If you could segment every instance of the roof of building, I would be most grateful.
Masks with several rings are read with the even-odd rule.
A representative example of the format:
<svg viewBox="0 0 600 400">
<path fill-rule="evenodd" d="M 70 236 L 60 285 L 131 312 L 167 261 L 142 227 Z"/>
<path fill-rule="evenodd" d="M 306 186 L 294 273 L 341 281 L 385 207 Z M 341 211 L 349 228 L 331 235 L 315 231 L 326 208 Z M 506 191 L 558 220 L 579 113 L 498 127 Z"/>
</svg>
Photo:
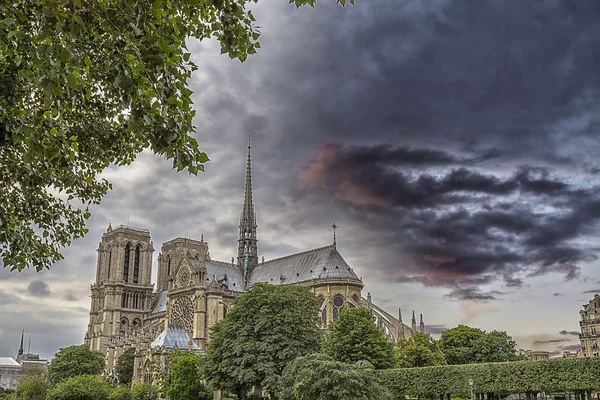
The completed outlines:
<svg viewBox="0 0 600 400">
<path fill-rule="evenodd" d="M 227 280 L 227 286 L 229 290 L 241 292 L 244 290 L 243 283 L 243 278 L 240 270 L 236 265 L 229 263 L 212 260 L 206 263 L 206 276 L 208 281 L 212 281 L 213 277 L 217 281 L 222 281 L 226 274 Z"/>
<path fill-rule="evenodd" d="M 359 278 L 350 267 L 337 250 L 335 244 L 327 246 L 260 263 L 252 272 L 250 279 L 251 283 L 263 282 L 274 284 L 293 284 L 318 279 L 349 279 L 361 282 Z"/>
<path fill-rule="evenodd" d="M 0 366 L 5 367 L 21 367 L 21 366 L 17 361 L 10 357 L 0 357 Z"/>
<path fill-rule="evenodd" d="M 168 290 L 165 289 L 158 292 L 155 297 L 151 306 L 151 309 L 150 314 L 154 314 L 166 311 L 167 301 Z"/>
<path fill-rule="evenodd" d="M 188 349 L 190 344 L 190 338 L 188 334 L 184 329 L 170 326 L 161 332 L 150 345 L 151 348 L 155 348 L 160 347 L 167 349 Z M 196 350 L 200 350 L 200 347 L 191 340 L 191 349 Z"/>
</svg>

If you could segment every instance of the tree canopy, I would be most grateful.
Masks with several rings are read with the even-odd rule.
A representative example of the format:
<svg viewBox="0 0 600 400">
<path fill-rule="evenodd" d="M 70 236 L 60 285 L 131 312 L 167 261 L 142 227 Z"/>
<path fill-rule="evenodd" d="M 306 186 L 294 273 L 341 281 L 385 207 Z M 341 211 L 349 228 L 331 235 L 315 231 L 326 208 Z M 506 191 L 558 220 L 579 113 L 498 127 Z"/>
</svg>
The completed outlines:
<svg viewBox="0 0 600 400">
<path fill-rule="evenodd" d="M 335 361 L 330 357 L 322 354 L 315 354 L 297 358 L 284 371 L 280 385 L 280 396 L 285 399 L 304 400 L 341 400 L 350 399 L 373 400 L 384 400 L 392 398 L 390 393 L 379 381 L 371 364 L 363 361 L 352 364 Z"/>
<path fill-rule="evenodd" d="M 342 310 L 337 320 L 332 324 L 331 331 L 327 337 L 323 344 L 323 353 L 328 355 L 337 361 L 351 363 L 364 360 L 370 362 L 376 369 L 391 368 L 395 366 L 396 362 L 394 351 L 394 345 L 386 339 L 382 331 L 374 325 L 372 313 L 368 310 L 363 308 L 347 308 Z"/>
<path fill-rule="evenodd" d="M 202 372 L 203 363 L 202 362 L 202 357 L 192 352 L 177 354 L 174 358 L 170 367 L 170 374 L 168 379 L 163 386 L 163 390 L 169 400 L 213 400 L 213 393 L 206 386 L 203 382 L 204 378 Z"/>
<path fill-rule="evenodd" d="M 130 392 L 132 400 L 158 400 L 159 396 L 159 391 L 158 387 L 152 385 L 147 383 L 138 383 L 133 385 Z"/>
<path fill-rule="evenodd" d="M 134 369 L 135 354 L 136 350 L 132 347 L 130 347 L 125 349 L 118 359 L 115 366 L 115 371 L 118 378 L 119 384 L 123 384 L 127 385 L 131 383 L 133 377 Z"/>
<path fill-rule="evenodd" d="M 444 331 L 441 336 L 439 343 L 442 351 L 448 364 L 467 364 L 477 362 L 477 358 L 473 348 L 474 342 L 484 335 L 484 331 L 477 328 L 473 328 L 463 325 L 458 325 L 460 326 Z"/>
<path fill-rule="evenodd" d="M 16 398 L 20 399 L 35 400 L 45 400 L 50 386 L 48 382 L 42 374 L 25 374 L 21 379 L 17 387 L 16 392 Z"/>
<path fill-rule="evenodd" d="M 99 375 L 104 371 L 105 365 L 105 360 L 101 353 L 96 351 L 90 350 L 89 346 L 85 345 L 63 347 L 55 354 L 53 359 L 48 368 L 48 379 L 53 386 L 59 382 L 75 376 L 84 375 Z M 82 384 L 83 381 L 77 384 Z"/>
<path fill-rule="evenodd" d="M 473 344 L 473 350 L 477 362 L 502 362 L 524 360 L 523 356 L 519 355 L 516 342 L 505 332 L 499 331 L 492 331 L 480 336 Z"/>
<path fill-rule="evenodd" d="M 282 286 L 259 283 L 252 285 L 250 290 L 235 299 L 234 305 L 225 318 L 217 323 L 210 334 L 210 341 L 207 348 L 205 373 L 209 383 L 217 389 L 234 393 L 243 398 L 250 389 L 254 387 L 262 389 L 268 393 L 275 393 L 278 388 L 278 380 L 287 364 L 298 357 L 317 352 L 320 346 L 321 339 L 318 313 L 319 307 L 318 298 L 305 286 Z"/>
<path fill-rule="evenodd" d="M 96 375 L 80 375 L 78 376 L 74 376 L 58 383 L 48 395 L 48 400 L 106 400 L 110 397 L 112 390 L 112 386 L 101 377 Z"/>
<path fill-rule="evenodd" d="M 144 148 L 171 161 L 175 169 L 197 174 L 209 159 L 194 137 L 192 94 L 186 83 L 196 68 L 186 47 L 186 40 L 215 38 L 221 45 L 221 52 L 241 62 L 259 49 L 259 35 L 254 16 L 246 6 L 259 0 L 204 1 L 126 0 L 0 0 L 0 254 L 4 267 L 20 270 L 28 266 L 40 270 L 63 258 L 59 250 L 86 233 L 85 222 L 90 216 L 88 206 L 99 203 L 112 185 L 98 176 L 108 165 L 129 165 Z M 293 0 L 296 6 L 313 5 L 316 0 Z M 343 5 L 347 0 L 335 0 Z"/>
<path fill-rule="evenodd" d="M 398 340 L 396 345 L 397 349 L 398 366 L 404 368 L 431 366 L 445 364 L 445 358 L 436 341 L 428 334 L 418 332 L 409 339 L 402 338 Z"/>
</svg>

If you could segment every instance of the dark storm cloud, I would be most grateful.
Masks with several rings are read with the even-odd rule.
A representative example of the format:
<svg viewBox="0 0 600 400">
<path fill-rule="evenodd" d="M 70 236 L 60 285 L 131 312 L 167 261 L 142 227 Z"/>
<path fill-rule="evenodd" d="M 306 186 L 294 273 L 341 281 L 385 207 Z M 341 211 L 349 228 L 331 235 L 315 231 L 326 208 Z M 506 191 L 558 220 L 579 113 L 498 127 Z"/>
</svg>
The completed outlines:
<svg viewBox="0 0 600 400">
<path fill-rule="evenodd" d="M 563 330 L 558 333 L 561 335 L 566 336 L 570 335 L 571 336 L 579 336 L 580 332 L 575 331 L 571 331 Z"/>
<path fill-rule="evenodd" d="M 480 302 L 484 302 L 492 300 L 496 300 L 505 293 L 497 291 L 482 292 L 473 287 L 462 288 L 453 290 L 448 294 L 445 297 L 452 299 L 465 300 Z"/>
<path fill-rule="evenodd" d="M 577 351 L 581 349 L 581 346 L 578 344 L 575 344 L 571 345 L 563 346 L 562 349 L 564 351 Z"/>
<path fill-rule="evenodd" d="M 549 340 L 538 340 L 533 342 L 534 345 L 540 345 L 553 344 L 567 342 L 570 340 L 568 339 L 551 339 Z"/>
<path fill-rule="evenodd" d="M 35 297 L 46 297 L 50 295 L 51 293 L 49 286 L 44 282 L 39 280 L 33 280 L 35 281 L 31 281 L 27 288 L 27 292 L 31 295 Z"/>
</svg>

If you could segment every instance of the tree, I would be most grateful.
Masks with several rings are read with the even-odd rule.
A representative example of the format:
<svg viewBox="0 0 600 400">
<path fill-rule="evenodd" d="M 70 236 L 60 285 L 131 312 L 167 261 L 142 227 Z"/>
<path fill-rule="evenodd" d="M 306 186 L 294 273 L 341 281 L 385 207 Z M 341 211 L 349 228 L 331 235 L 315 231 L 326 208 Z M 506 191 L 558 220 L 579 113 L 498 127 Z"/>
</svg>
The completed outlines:
<svg viewBox="0 0 600 400">
<path fill-rule="evenodd" d="M 285 369 L 280 384 L 280 398 L 299 400 L 340 400 L 351 399 L 374 400 L 384 400 L 392 398 L 390 392 L 380 384 L 372 365 L 367 362 L 361 361 L 354 364 L 349 364 L 337 361 L 328 356 L 320 354 L 315 354 L 298 358 Z"/>
<path fill-rule="evenodd" d="M 123 384 L 128 385 L 131 381 L 133 377 L 135 356 L 135 348 L 131 347 L 125 349 L 119 357 L 115 366 L 115 371 L 118 378 L 119 384 Z"/>
<path fill-rule="evenodd" d="M 444 355 L 439 348 L 437 342 L 428 334 L 418 332 L 409 339 L 402 338 L 397 341 L 397 352 L 398 366 L 402 368 L 408 368 L 430 366 L 441 365 L 445 364 L 445 360 Z"/>
<path fill-rule="evenodd" d="M 362 308 L 346 308 L 340 313 L 338 318 L 333 324 L 330 332 L 323 344 L 323 353 L 327 354 L 337 361 L 351 363 L 363 360 L 371 363 L 376 369 L 391 368 L 396 364 L 393 344 L 386 339 L 383 333 L 374 323 L 372 314 L 369 310 Z"/>
<path fill-rule="evenodd" d="M 45 400 L 50 386 L 48 382 L 42 375 L 38 374 L 26 374 L 21 380 L 18 385 L 16 391 L 16 398 L 20 399 L 37 400 Z"/>
<path fill-rule="evenodd" d="M 100 352 L 91 350 L 87 345 L 63 347 L 55 354 L 53 359 L 48 368 L 48 379 L 52 385 L 56 385 L 60 381 L 79 375 L 99 375 L 104 371 L 105 365 L 104 358 Z"/>
<path fill-rule="evenodd" d="M 203 382 L 204 380 L 202 373 L 202 358 L 198 355 L 191 352 L 182 354 L 178 354 L 171 363 L 170 372 L 170 377 L 168 383 L 163 388 L 164 392 L 170 400 L 213 400 L 213 393 L 206 386 Z"/>
<path fill-rule="evenodd" d="M 439 344 L 442 351 L 448 364 L 465 364 L 477 362 L 477 357 L 474 351 L 473 346 L 476 340 L 477 340 L 485 334 L 481 329 L 473 328 L 463 325 L 456 326 L 457 327 L 444 331 L 440 339 Z"/>
<path fill-rule="evenodd" d="M 500 331 L 491 331 L 493 332 L 486 333 L 473 342 L 473 350 L 477 362 L 501 362 L 522 360 L 524 358 L 518 354 L 516 342 L 512 340 L 512 337 L 508 336 L 506 332 Z"/>
<path fill-rule="evenodd" d="M 159 395 L 159 391 L 157 387 L 146 383 L 139 383 L 132 386 L 131 391 L 131 400 L 158 400 Z"/>
<path fill-rule="evenodd" d="M 110 395 L 110 400 L 132 400 L 132 396 L 131 391 L 129 387 L 121 385 L 114 389 Z"/>
<path fill-rule="evenodd" d="M 105 381 L 102 377 L 95 375 L 81 375 L 71 377 L 58 383 L 50 393 L 47 400 L 107 400 L 111 393 L 112 389 L 109 383 Z"/>
<path fill-rule="evenodd" d="M 187 81 L 196 68 L 186 47 L 186 40 L 215 38 L 221 43 L 221 52 L 243 61 L 260 47 L 254 15 L 245 7 L 256 0 L 203 1 L 197 0 L 173 2 L 157 0 L 68 1 L 64 0 L 0 0 L 0 165 L 0 254 L 4 267 L 20 270 L 30 265 L 40 271 L 61 258 L 60 249 L 86 233 L 85 222 L 90 216 L 88 205 L 98 203 L 112 185 L 98 176 L 108 165 L 129 165 L 144 148 L 172 161 L 174 168 L 195 174 L 203 170 L 208 158 L 192 135 L 194 111 Z M 294 0 L 296 6 L 314 5 L 315 0 Z"/>
<path fill-rule="evenodd" d="M 269 394 L 277 391 L 279 377 L 288 363 L 298 357 L 317 352 L 320 345 L 320 336 L 318 311 L 319 307 L 318 299 L 307 287 L 297 286 L 278 286 L 261 283 L 251 285 L 251 289 L 237 298 L 226 318 L 215 324 L 207 347 L 205 374 L 209 382 L 214 388 L 235 393 L 243 399 L 252 387 L 261 388 Z"/>
</svg>

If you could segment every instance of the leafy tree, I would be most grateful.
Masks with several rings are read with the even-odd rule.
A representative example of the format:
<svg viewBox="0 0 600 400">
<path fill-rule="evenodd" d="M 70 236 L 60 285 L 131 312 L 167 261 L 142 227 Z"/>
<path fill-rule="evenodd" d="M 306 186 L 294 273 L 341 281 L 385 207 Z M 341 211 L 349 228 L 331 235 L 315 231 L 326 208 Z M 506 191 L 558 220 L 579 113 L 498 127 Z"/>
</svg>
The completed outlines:
<svg viewBox="0 0 600 400">
<path fill-rule="evenodd" d="M 43 375 L 27 373 L 20 381 L 17 387 L 16 392 L 16 398 L 20 399 L 37 400 L 45 400 L 50 386 L 48 382 Z"/>
<path fill-rule="evenodd" d="M 128 386 L 121 385 L 114 389 L 110 395 L 110 396 L 109 400 L 132 400 L 132 396 L 131 391 Z"/>
<path fill-rule="evenodd" d="M 105 381 L 102 377 L 95 375 L 80 375 L 78 376 L 74 376 L 62 381 L 55 386 L 48 396 L 48 400 L 107 400 L 111 393 L 112 389 L 109 383 Z"/>
<path fill-rule="evenodd" d="M 317 352 L 320 344 L 320 336 L 318 311 L 319 307 L 318 300 L 308 287 L 294 286 L 278 286 L 259 283 L 252 285 L 250 290 L 237 298 L 227 317 L 216 324 L 211 333 L 207 351 L 205 373 L 209 382 L 214 388 L 237 394 L 241 398 L 245 398 L 247 392 L 254 387 L 261 388 L 269 394 L 277 391 L 279 377 L 288 363 L 298 357 Z"/>
<path fill-rule="evenodd" d="M 131 391 L 131 400 L 158 400 L 159 395 L 159 391 L 157 387 L 146 383 L 139 383 L 132 386 Z"/>
<path fill-rule="evenodd" d="M 85 222 L 90 216 L 88 205 L 98 203 L 112 185 L 97 175 L 111 164 L 122 165 L 131 163 L 142 150 L 147 149 L 172 161 L 174 168 L 195 174 L 203 170 L 208 158 L 192 135 L 194 111 L 187 81 L 196 68 L 186 47 L 186 40 L 215 38 L 221 43 L 221 52 L 243 61 L 260 47 L 254 15 L 245 6 L 258 0 L 203 1 L 110 0 L 0 0 L 0 153 L 0 256 L 5 267 L 20 270 L 30 265 L 40 270 L 61 259 L 60 249 L 86 233 Z M 295 5 L 315 4 L 315 0 L 294 0 Z"/>
<path fill-rule="evenodd" d="M 206 386 L 203 382 L 202 367 L 202 357 L 189 351 L 188 353 L 180 354 L 176 356 L 171 364 L 170 371 L 170 378 L 168 384 L 163 388 L 165 393 L 170 400 L 213 400 L 213 393 Z"/>
<path fill-rule="evenodd" d="M 409 339 L 402 338 L 397 341 L 397 350 L 398 366 L 402 368 L 408 368 L 430 366 L 445 364 L 445 360 L 444 355 L 439 348 L 437 342 L 428 334 L 418 332 Z"/>
<path fill-rule="evenodd" d="M 439 341 L 440 347 L 448 364 L 465 364 L 477 362 L 477 358 L 473 346 L 476 341 L 486 333 L 478 328 L 473 328 L 463 325 L 456 326 L 457 327 L 444 331 Z"/>
<path fill-rule="evenodd" d="M 350 363 L 363 360 L 369 362 L 377 369 L 392 368 L 396 363 L 393 344 L 386 339 L 382 331 L 374 325 L 372 313 L 368 310 L 363 308 L 346 308 L 340 313 L 338 318 L 333 324 L 330 333 L 323 344 L 323 352 L 338 361 Z"/>
<path fill-rule="evenodd" d="M 91 350 L 87 345 L 63 347 L 55 354 L 53 359 L 48 368 L 48 379 L 52 385 L 56 385 L 60 381 L 79 375 L 99 375 L 104 371 L 105 365 L 104 358 L 100 352 Z"/>
<path fill-rule="evenodd" d="M 516 342 L 512 340 L 512 337 L 508 336 L 506 332 L 500 331 L 491 331 L 493 332 L 486 333 L 473 342 L 473 350 L 477 362 L 501 362 L 522 360 L 523 358 L 518 352 Z"/>
<path fill-rule="evenodd" d="M 320 354 L 314 354 L 298 358 L 285 368 L 280 385 L 280 396 L 285 399 L 304 400 L 340 400 L 351 399 L 374 400 L 384 400 L 392 398 L 390 392 L 383 386 L 379 382 L 372 365 L 368 362 L 360 361 L 354 364 L 350 364 L 337 361 L 328 356 Z"/>
<path fill-rule="evenodd" d="M 135 356 L 135 348 L 130 347 L 125 349 L 119 357 L 115 366 L 115 371 L 118 378 L 119 384 L 127 384 L 131 383 L 133 377 Z"/>
</svg>

